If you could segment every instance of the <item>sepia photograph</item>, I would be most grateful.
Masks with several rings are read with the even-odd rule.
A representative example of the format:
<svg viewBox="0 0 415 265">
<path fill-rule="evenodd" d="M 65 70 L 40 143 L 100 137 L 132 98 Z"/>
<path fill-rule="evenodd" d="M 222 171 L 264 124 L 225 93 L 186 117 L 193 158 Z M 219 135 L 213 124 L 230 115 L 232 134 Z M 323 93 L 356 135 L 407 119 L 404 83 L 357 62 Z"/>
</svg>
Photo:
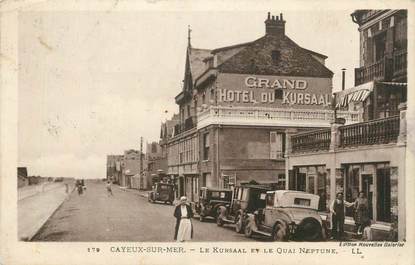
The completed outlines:
<svg viewBox="0 0 415 265">
<path fill-rule="evenodd" d="M 413 210 L 407 176 L 408 158 L 407 115 L 409 60 L 412 56 L 408 6 L 392 8 L 365 8 L 358 5 L 332 9 L 290 8 L 269 2 L 251 10 L 211 9 L 161 9 L 156 0 L 149 10 L 122 8 L 122 1 L 114 1 L 105 9 L 26 8 L 17 12 L 15 38 L 16 72 L 15 131 L 16 175 L 8 177 L 13 196 L 3 196 L 2 204 L 16 205 L 15 229 L 7 232 L 17 245 L 32 246 L 82 246 L 86 252 L 139 253 L 210 253 L 249 254 L 253 249 L 231 244 L 240 243 L 251 247 L 264 243 L 272 255 L 329 255 L 333 259 L 347 247 L 371 247 L 371 255 L 384 249 L 404 248 L 408 238 L 408 213 Z M 364 260 L 365 254 L 353 248 L 350 253 Z M 207 243 L 206 248 L 193 247 L 194 243 Z M 11 59 L 2 53 L 2 61 Z M 155 248 L 145 248 L 148 242 Z"/>
</svg>

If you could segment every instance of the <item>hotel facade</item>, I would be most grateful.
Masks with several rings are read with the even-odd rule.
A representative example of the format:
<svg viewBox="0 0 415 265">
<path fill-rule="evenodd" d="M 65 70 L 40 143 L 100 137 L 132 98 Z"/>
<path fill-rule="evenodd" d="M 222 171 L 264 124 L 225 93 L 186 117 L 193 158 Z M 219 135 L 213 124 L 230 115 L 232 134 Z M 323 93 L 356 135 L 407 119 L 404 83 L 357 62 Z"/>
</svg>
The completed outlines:
<svg viewBox="0 0 415 265">
<path fill-rule="evenodd" d="M 265 35 L 254 41 L 211 50 L 192 48 L 189 37 L 187 50 L 183 88 L 175 99 L 179 107 L 179 118 L 172 135 L 167 141 L 168 165 L 168 174 L 177 184 L 177 196 L 185 195 L 192 201 L 197 201 L 200 187 L 213 187 L 226 188 L 230 186 L 254 181 L 278 189 L 285 189 L 288 184 L 287 179 L 286 160 L 291 134 L 330 127 L 330 123 L 334 120 L 334 112 L 332 106 L 332 73 L 325 65 L 326 56 L 299 46 L 285 34 L 285 21 L 282 14 L 275 16 L 268 15 L 265 21 Z M 363 111 L 338 110 L 336 116 L 344 118 L 347 125 L 363 121 Z"/>
</svg>

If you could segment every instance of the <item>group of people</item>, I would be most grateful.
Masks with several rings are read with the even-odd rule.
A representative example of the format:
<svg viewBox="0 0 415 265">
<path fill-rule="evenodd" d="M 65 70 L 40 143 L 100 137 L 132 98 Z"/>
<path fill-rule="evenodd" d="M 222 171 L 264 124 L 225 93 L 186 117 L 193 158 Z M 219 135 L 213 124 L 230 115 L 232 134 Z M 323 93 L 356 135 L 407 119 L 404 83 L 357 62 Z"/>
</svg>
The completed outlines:
<svg viewBox="0 0 415 265">
<path fill-rule="evenodd" d="M 332 202 L 330 206 L 330 210 L 332 221 L 332 238 L 340 240 L 343 239 L 344 229 L 344 225 L 346 212 L 346 208 L 353 207 L 353 216 L 355 223 L 357 235 L 363 239 L 370 240 L 370 233 L 366 227 L 370 227 L 371 221 L 369 216 L 369 212 L 368 201 L 364 193 L 365 192 L 360 191 L 355 201 L 351 203 L 343 199 L 343 192 L 336 193 L 336 199 Z"/>
<path fill-rule="evenodd" d="M 357 235 L 362 237 L 362 239 L 369 240 L 371 239 L 370 233 L 364 228 L 370 227 L 371 223 L 369 215 L 368 201 L 364 193 L 360 191 L 358 196 L 354 202 L 348 202 L 342 198 L 344 193 L 340 192 L 336 194 L 336 199 L 331 203 L 330 208 L 332 224 L 332 238 L 335 239 L 342 240 L 344 232 L 344 225 L 346 212 L 346 208 L 353 207 L 353 215 L 356 227 Z M 193 236 L 193 228 L 191 220 L 193 216 L 192 208 L 187 203 L 187 198 L 184 196 L 180 198 L 180 204 L 175 207 L 174 216 L 176 218 L 176 222 L 174 238 L 178 242 L 190 241 Z"/>
</svg>

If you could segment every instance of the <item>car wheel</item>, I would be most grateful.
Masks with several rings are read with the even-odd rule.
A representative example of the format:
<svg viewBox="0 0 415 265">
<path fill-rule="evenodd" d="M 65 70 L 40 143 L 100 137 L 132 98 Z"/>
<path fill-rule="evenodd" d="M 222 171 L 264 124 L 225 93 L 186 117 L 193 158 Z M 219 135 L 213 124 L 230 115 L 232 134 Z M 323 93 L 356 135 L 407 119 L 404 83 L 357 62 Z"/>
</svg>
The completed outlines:
<svg viewBox="0 0 415 265">
<path fill-rule="evenodd" d="M 276 224 L 273 230 L 272 236 L 272 240 L 275 241 L 286 241 L 286 230 L 282 224 Z"/>
<path fill-rule="evenodd" d="M 243 231 L 242 219 L 240 215 L 238 215 L 236 216 L 235 225 L 235 231 L 238 233 L 242 233 Z"/>
<path fill-rule="evenodd" d="M 246 225 L 244 229 L 244 233 L 246 237 L 251 238 L 253 233 L 252 229 L 250 225 Z"/>
<path fill-rule="evenodd" d="M 307 218 L 302 221 L 298 228 L 298 232 L 297 233 L 300 240 L 309 241 L 318 241 L 322 240 L 322 228 L 320 224 L 316 219 L 312 218 Z"/>
<path fill-rule="evenodd" d="M 223 226 L 224 224 L 222 219 L 219 215 L 216 220 L 217 226 Z"/>
</svg>

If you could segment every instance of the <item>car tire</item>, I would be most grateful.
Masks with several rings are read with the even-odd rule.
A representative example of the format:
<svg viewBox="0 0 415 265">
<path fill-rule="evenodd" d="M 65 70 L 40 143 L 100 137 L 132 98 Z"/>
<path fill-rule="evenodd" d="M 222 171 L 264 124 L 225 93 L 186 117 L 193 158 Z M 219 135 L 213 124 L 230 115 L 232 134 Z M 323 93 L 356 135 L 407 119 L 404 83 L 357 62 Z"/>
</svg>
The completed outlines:
<svg viewBox="0 0 415 265">
<path fill-rule="evenodd" d="M 235 219 L 236 223 L 235 221 L 235 231 L 238 233 L 242 233 L 244 232 L 243 228 L 241 215 L 237 215 Z"/>
<path fill-rule="evenodd" d="M 278 223 L 278 224 L 275 225 L 272 234 L 272 240 L 275 241 L 286 241 L 286 230 L 283 225 Z"/>
<path fill-rule="evenodd" d="M 321 241 L 323 236 L 322 229 L 323 229 L 320 224 L 316 219 L 312 218 L 305 218 L 300 224 L 298 229 L 298 233 L 297 233 L 300 240 L 313 242 L 314 241 Z"/>
<path fill-rule="evenodd" d="M 253 233 L 252 229 L 250 225 L 246 225 L 244 229 L 244 234 L 247 238 L 251 238 Z"/>
<path fill-rule="evenodd" d="M 216 221 L 217 226 L 221 226 L 220 227 L 224 225 L 224 223 L 221 217 L 218 216 L 216 220 Z"/>
</svg>

